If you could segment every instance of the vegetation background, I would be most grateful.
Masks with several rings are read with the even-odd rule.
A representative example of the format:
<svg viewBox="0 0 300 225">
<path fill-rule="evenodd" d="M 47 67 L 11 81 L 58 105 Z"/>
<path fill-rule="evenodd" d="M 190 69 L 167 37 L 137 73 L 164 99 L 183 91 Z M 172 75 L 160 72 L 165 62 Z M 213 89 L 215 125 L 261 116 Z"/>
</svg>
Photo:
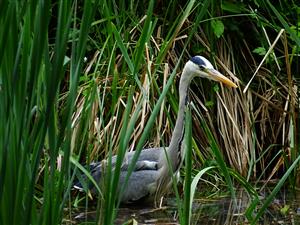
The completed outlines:
<svg viewBox="0 0 300 225">
<path fill-rule="evenodd" d="M 193 191 L 197 190 L 197 183 L 202 175 L 200 185 L 204 195 L 216 196 L 228 190 L 234 198 L 236 187 L 243 186 L 254 199 L 244 214 L 253 225 L 259 219 L 276 194 L 284 185 L 296 189 L 299 185 L 299 102 L 300 6 L 297 1 L 229 1 L 192 0 L 154 1 L 63 1 L 35 0 L 31 1 L 0 1 L 0 119 L 0 224 L 50 224 L 71 223 L 73 209 L 79 203 L 70 190 L 76 173 L 81 172 L 89 173 L 81 165 L 117 154 L 122 158 L 124 151 L 147 147 L 168 145 L 176 117 L 178 97 L 178 83 L 183 65 L 193 55 L 205 55 L 217 69 L 240 85 L 235 91 L 205 80 L 196 80 L 191 84 L 192 116 L 188 126 L 192 128 L 192 164 L 182 171 L 184 178 L 195 182 L 184 188 L 186 198 L 188 188 Z M 117 177 L 109 181 L 98 197 L 99 224 L 112 224 L 116 215 L 115 193 Z M 190 195 L 183 206 L 179 206 L 181 224 L 188 224 L 190 217 L 189 203 L 194 196 Z M 258 204 L 259 189 L 271 184 L 273 188 L 262 204 Z M 177 199 L 181 202 L 181 192 L 177 189 Z M 85 203 L 88 210 L 88 199 Z"/>
</svg>

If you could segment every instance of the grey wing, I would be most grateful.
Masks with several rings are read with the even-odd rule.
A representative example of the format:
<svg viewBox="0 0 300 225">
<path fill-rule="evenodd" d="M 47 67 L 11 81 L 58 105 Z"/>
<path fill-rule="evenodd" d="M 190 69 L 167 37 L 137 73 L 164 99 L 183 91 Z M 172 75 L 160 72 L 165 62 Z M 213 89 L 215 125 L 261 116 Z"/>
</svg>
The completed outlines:
<svg viewBox="0 0 300 225">
<path fill-rule="evenodd" d="M 134 168 L 134 170 L 149 169 L 153 169 L 157 168 L 157 164 L 159 160 L 160 155 L 164 152 L 164 148 L 150 148 L 148 149 L 143 149 L 141 152 Z M 122 170 L 126 171 L 131 163 L 135 153 L 135 151 L 127 152 L 123 160 L 123 163 L 121 169 Z M 99 162 L 90 164 L 94 167 L 90 168 L 91 174 L 95 173 L 96 174 L 101 169 L 103 161 Z M 112 168 L 114 168 L 116 164 L 117 158 L 115 154 L 112 158 Z"/>
<path fill-rule="evenodd" d="M 166 148 L 161 147 L 159 148 L 155 148 L 143 149 L 140 154 L 139 156 L 139 160 L 145 160 L 154 161 L 158 162 L 159 160 L 159 159 L 164 152 L 164 150 L 167 150 L 167 146 Z M 132 157 L 135 152 L 133 152 L 135 151 L 127 153 L 127 154 Z"/>
<path fill-rule="evenodd" d="M 149 197 L 153 195 L 156 189 L 157 183 L 158 174 L 158 170 L 150 170 L 149 169 L 145 170 L 133 171 L 131 175 L 128 180 L 127 187 L 123 188 L 123 185 L 125 181 L 127 172 L 122 172 L 120 177 L 119 190 L 121 196 L 121 202 L 124 203 L 129 203 L 133 202 Z M 123 191 L 120 192 L 120 190 L 125 190 Z"/>
<path fill-rule="evenodd" d="M 158 163 L 160 155 L 164 152 L 164 148 L 150 148 L 148 149 L 144 149 L 142 150 L 136 163 L 130 178 L 130 182 L 134 182 L 140 177 L 144 176 L 144 175 L 148 176 L 149 181 L 155 176 L 155 172 L 158 168 Z M 103 160 L 103 161 L 90 164 L 90 171 L 97 184 L 100 180 L 103 172 L 101 172 L 107 161 Z M 125 179 L 127 170 L 132 161 L 135 151 L 126 153 L 121 169 L 120 183 L 122 183 L 122 179 Z M 117 160 L 117 156 L 116 155 L 112 157 L 112 168 L 114 168 Z M 82 186 L 79 181 L 73 186 L 77 189 L 82 190 Z M 134 171 L 144 171 L 148 170 L 152 172 L 136 173 Z M 92 184 L 89 184 L 90 188 L 92 188 Z M 147 188 L 143 188 L 144 192 Z M 124 176 L 124 178 L 121 177 Z"/>
<path fill-rule="evenodd" d="M 164 148 L 150 148 L 148 149 L 143 149 L 140 154 L 138 159 L 133 170 L 135 171 L 142 170 L 154 170 L 158 169 L 158 164 L 160 155 L 164 152 Z M 91 173 L 97 182 L 99 180 L 101 176 L 101 172 L 103 165 L 104 161 L 99 162 L 90 164 L 94 167 L 90 168 Z M 125 155 L 121 169 L 121 171 L 127 171 L 131 163 L 135 153 L 135 151 L 131 151 L 133 152 L 129 152 Z M 112 157 L 112 168 L 114 168 L 116 164 L 117 159 L 116 155 Z"/>
<path fill-rule="evenodd" d="M 135 170 L 148 169 L 157 169 L 157 164 L 158 166 L 159 159 L 164 152 L 164 148 L 151 148 L 147 149 L 143 149 L 140 154 L 135 166 Z M 136 151 L 131 151 L 133 152 L 129 152 L 125 155 L 122 167 L 122 170 L 127 170 L 134 156 L 135 152 Z"/>
</svg>

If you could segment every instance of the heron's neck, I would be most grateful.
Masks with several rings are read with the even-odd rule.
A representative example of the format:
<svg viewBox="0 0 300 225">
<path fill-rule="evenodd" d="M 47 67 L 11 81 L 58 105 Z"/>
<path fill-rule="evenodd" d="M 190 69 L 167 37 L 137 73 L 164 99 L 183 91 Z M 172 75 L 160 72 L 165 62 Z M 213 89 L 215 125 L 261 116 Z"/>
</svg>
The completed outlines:
<svg viewBox="0 0 300 225">
<path fill-rule="evenodd" d="M 168 155 L 174 172 L 178 170 L 181 165 L 183 158 L 184 154 L 183 149 L 184 151 L 184 147 L 185 121 L 185 117 L 186 109 L 188 102 L 188 90 L 190 82 L 189 76 L 187 76 L 186 71 L 184 68 L 180 81 L 179 88 L 179 107 L 176 121 L 171 140 L 168 150 Z"/>
</svg>

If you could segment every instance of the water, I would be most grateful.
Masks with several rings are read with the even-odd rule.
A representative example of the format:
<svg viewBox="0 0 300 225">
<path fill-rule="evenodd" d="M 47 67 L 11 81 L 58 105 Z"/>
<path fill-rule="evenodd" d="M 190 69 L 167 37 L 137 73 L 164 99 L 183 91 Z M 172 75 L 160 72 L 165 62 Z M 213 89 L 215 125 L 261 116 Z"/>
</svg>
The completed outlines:
<svg viewBox="0 0 300 225">
<path fill-rule="evenodd" d="M 245 191 L 238 191 L 236 201 L 233 200 L 227 197 L 211 199 L 196 198 L 193 203 L 193 207 L 192 224 L 207 225 L 231 224 L 235 225 L 242 224 L 250 224 L 245 215 L 246 210 L 250 206 L 252 199 Z M 172 225 L 179 224 L 176 202 L 175 199 L 170 198 L 165 200 L 165 206 L 161 208 L 156 209 L 144 206 L 140 207 L 138 206 L 122 207 L 118 210 L 117 219 L 115 220 L 115 224 L 123 224 L 127 222 L 130 224 L 151 224 Z M 282 193 L 272 202 L 258 222 L 257 224 L 285 224 L 289 225 L 300 224 L 300 192 L 294 192 L 292 193 Z M 78 222 L 81 221 L 95 221 L 96 212 L 92 210 L 88 213 L 80 213 L 76 215 L 74 220 Z M 257 209 L 259 209 L 264 200 L 264 196 L 268 195 L 267 191 L 261 194 L 261 201 L 258 205 Z"/>
<path fill-rule="evenodd" d="M 176 208 L 167 206 L 169 207 L 154 208 L 147 206 L 140 207 L 138 206 L 132 206 L 128 207 L 122 207 L 118 210 L 117 217 L 114 224 L 119 225 L 126 223 L 130 224 L 134 224 L 135 221 L 138 224 L 159 224 L 172 225 L 179 224 L 177 215 Z M 91 222 L 96 220 L 96 213 L 95 209 L 91 209 L 91 211 L 82 213 L 78 213 L 78 214 L 74 216 L 74 220 L 73 223 L 86 222 Z"/>
</svg>

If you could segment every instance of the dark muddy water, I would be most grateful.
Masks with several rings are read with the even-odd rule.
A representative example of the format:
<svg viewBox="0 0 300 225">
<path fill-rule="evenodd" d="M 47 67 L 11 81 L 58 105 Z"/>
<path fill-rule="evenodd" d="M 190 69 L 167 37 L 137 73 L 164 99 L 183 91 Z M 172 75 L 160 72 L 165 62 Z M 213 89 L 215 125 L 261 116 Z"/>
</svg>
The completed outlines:
<svg viewBox="0 0 300 225">
<path fill-rule="evenodd" d="M 192 224 L 207 225 L 222 224 L 250 224 L 245 215 L 246 209 L 250 206 L 252 199 L 245 191 L 239 191 L 237 194 L 237 198 L 235 201 L 227 197 L 210 199 L 196 198 L 193 203 L 193 207 Z M 180 224 L 178 218 L 177 205 L 175 199 L 169 198 L 165 201 L 164 207 L 157 209 L 145 206 L 139 206 L 121 207 L 118 211 L 115 224 L 159 224 L 163 225 Z M 273 200 L 270 206 L 266 210 L 264 214 L 256 224 L 300 224 L 300 192 L 291 192 L 289 193 L 280 193 L 277 198 Z M 92 224 L 95 222 L 96 212 L 92 208 L 88 213 L 77 213 L 74 217 L 74 222 L 77 224 Z M 265 198 L 269 194 L 266 192 L 260 195 L 261 202 L 258 203 L 257 210 L 259 210 Z"/>
</svg>

